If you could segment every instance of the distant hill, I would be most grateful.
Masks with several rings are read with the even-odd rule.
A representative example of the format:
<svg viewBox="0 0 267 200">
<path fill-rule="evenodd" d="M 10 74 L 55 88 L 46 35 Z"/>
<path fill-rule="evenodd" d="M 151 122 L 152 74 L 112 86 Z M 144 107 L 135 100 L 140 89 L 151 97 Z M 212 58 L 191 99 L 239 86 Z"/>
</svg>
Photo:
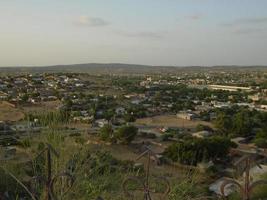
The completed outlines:
<svg viewBox="0 0 267 200">
<path fill-rule="evenodd" d="M 111 63 L 106 64 L 98 63 L 89 63 L 87 64 L 79 64 L 65 65 L 43 66 L 19 67 L 1 67 L 0 72 L 9 73 L 41 73 L 45 72 L 52 73 L 66 72 L 81 73 L 104 74 L 134 74 L 138 75 L 143 74 L 158 74 L 177 73 L 183 71 L 212 71 L 223 70 L 221 71 L 236 70 L 267 70 L 267 66 L 214 66 L 212 67 L 196 66 L 179 67 L 175 66 L 162 66 L 140 65 L 131 64 Z"/>
</svg>

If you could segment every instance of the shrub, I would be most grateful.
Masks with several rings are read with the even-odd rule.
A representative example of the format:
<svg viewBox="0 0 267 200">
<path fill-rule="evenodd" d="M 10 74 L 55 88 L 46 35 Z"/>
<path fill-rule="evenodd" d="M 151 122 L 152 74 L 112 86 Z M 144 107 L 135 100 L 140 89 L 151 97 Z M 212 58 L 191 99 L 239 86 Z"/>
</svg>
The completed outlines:
<svg viewBox="0 0 267 200">
<path fill-rule="evenodd" d="M 106 141 L 110 141 L 112 139 L 113 135 L 113 129 L 111 125 L 109 124 L 105 125 L 103 125 L 105 126 L 101 128 L 99 132 L 99 135 L 102 140 Z"/>
<path fill-rule="evenodd" d="M 194 165 L 204 160 L 214 160 L 224 158 L 228 153 L 231 147 L 235 147 L 234 145 L 229 139 L 221 137 L 212 137 L 207 139 L 191 138 L 185 139 L 182 141 L 180 141 L 171 145 L 165 150 L 164 154 L 169 158 L 174 161 L 177 161 L 183 164 Z"/>
<path fill-rule="evenodd" d="M 128 144 L 134 139 L 138 132 L 138 128 L 137 128 L 133 126 L 124 126 L 120 127 L 117 131 L 115 137 L 116 135 L 116 139 L 117 139 L 123 143 L 124 144 Z"/>
</svg>

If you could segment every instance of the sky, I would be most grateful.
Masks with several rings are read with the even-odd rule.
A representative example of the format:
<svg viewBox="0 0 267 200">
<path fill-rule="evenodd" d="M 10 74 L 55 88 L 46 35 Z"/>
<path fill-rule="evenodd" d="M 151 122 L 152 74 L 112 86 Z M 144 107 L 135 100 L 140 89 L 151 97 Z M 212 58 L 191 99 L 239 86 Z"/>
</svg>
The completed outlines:
<svg viewBox="0 0 267 200">
<path fill-rule="evenodd" d="M 0 66 L 41 66 L 61 64 L 94 63 L 121 63 L 154 65 L 181 66 L 244 65 L 267 65 L 267 0 L 261 0 L 0 0 Z"/>
</svg>

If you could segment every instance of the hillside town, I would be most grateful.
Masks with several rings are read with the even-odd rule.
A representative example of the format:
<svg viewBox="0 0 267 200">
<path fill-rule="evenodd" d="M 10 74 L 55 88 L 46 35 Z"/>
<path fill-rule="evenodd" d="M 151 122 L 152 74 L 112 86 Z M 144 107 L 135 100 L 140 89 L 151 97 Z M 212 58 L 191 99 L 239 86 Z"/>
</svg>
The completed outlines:
<svg viewBox="0 0 267 200">
<path fill-rule="evenodd" d="M 29 138 L 39 137 L 50 129 L 53 124 L 57 124 L 63 132 L 78 141 L 84 140 L 95 145 L 128 143 L 129 147 L 125 148 L 125 152 L 133 153 L 140 152 L 143 145 L 147 145 L 160 159 L 164 165 L 192 167 L 202 172 L 214 171 L 207 186 L 212 195 L 222 195 L 220 189 L 225 177 L 231 177 L 235 168 L 233 164 L 247 155 L 252 155 L 260 165 L 251 165 L 252 177 L 256 180 L 267 172 L 267 164 L 265 160 L 267 153 L 266 121 L 267 117 L 267 72 L 259 74 L 258 72 L 246 74 L 240 73 L 237 78 L 236 72 L 228 71 L 224 72 L 199 73 L 191 72 L 186 72 L 170 75 L 123 76 L 119 75 L 92 75 L 80 73 L 51 73 L 0 76 L 0 109 L 2 109 L 0 126 L 1 162 L 16 159 L 18 155 L 23 154 L 20 146 L 29 143 Z M 131 131 L 131 127 L 136 133 L 124 142 L 115 132 L 125 130 Z M 228 188 L 227 195 L 231 195 L 235 190 Z M 188 142 L 194 142 L 190 146 L 186 147 Z M 180 152 L 180 148 L 184 149 L 189 148 Z"/>
<path fill-rule="evenodd" d="M 0 200 L 267 200 L 267 13 L 267 0 L 105 0 L 47 0 L 43 1 L 29 0 L 0 0 L 0 191 Z"/>
</svg>

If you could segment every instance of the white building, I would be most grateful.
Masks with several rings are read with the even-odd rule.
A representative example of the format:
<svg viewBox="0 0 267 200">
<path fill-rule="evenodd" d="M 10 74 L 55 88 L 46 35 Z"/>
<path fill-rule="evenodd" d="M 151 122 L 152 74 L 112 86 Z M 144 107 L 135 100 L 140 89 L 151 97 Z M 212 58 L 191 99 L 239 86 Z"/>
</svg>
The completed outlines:
<svg viewBox="0 0 267 200">
<path fill-rule="evenodd" d="M 221 90 L 232 91 L 236 91 L 240 90 L 245 91 L 249 91 L 247 92 L 254 91 L 249 87 L 243 87 L 235 86 L 219 85 L 208 85 L 208 88 L 215 90 Z"/>
<path fill-rule="evenodd" d="M 192 120 L 196 118 L 196 114 L 189 112 L 179 112 L 178 114 L 177 112 L 177 117 L 183 119 L 188 120 Z"/>
</svg>

